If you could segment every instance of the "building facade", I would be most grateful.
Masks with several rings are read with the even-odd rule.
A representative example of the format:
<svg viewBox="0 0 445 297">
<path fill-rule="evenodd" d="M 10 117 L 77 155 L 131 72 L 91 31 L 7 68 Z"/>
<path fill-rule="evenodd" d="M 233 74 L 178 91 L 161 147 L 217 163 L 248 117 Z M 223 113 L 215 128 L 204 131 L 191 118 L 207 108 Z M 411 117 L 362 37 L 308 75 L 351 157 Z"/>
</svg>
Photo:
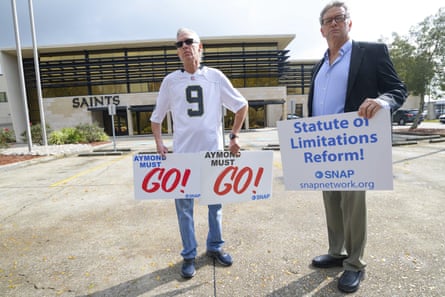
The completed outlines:
<svg viewBox="0 0 445 297">
<path fill-rule="evenodd" d="M 150 118 L 162 79 L 169 73 L 182 67 L 174 44 L 175 40 L 157 40 L 125 43 L 113 43 L 39 47 L 39 66 L 43 108 L 46 123 L 53 130 L 84 124 L 98 123 L 110 136 L 114 125 L 115 135 L 142 135 L 151 134 Z M 289 60 L 289 52 L 286 48 L 295 35 L 273 35 L 267 36 L 211 37 L 202 39 L 204 46 L 203 65 L 217 68 L 224 72 L 233 84 L 249 101 L 249 113 L 243 129 L 251 129 L 276 126 L 276 122 L 287 118 L 288 113 L 302 117 L 306 115 L 305 104 L 310 82 L 310 73 L 315 61 L 296 62 Z M 25 131 L 28 118 L 32 125 L 41 121 L 33 55 L 32 49 L 26 48 L 22 52 L 26 91 L 26 102 L 21 95 L 20 81 L 16 49 L 5 49 L 0 52 L 0 125 L 9 126 L 15 131 L 16 137 Z M 234 115 L 229 111 L 224 111 L 224 127 L 230 129 Z M 171 117 L 167 117 L 163 124 L 164 133 L 172 133 Z M 109 113 L 109 106 L 115 106 L 114 124 Z"/>
</svg>

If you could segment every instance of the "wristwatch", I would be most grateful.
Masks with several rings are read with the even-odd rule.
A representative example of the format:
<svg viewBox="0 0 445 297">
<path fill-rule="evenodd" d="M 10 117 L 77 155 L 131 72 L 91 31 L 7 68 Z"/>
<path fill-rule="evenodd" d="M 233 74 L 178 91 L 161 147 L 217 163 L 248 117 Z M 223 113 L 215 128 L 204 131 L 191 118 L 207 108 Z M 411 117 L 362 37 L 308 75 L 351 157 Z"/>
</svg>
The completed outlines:
<svg viewBox="0 0 445 297">
<path fill-rule="evenodd" d="M 229 135 L 229 139 L 232 140 L 239 137 L 239 136 L 233 133 L 230 133 Z"/>
</svg>

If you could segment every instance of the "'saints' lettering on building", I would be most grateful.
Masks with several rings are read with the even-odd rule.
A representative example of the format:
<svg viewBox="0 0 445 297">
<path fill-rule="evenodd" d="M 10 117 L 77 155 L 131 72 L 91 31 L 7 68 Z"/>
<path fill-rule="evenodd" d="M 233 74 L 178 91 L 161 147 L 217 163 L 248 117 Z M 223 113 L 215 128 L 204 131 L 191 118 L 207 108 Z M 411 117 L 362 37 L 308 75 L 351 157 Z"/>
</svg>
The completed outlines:
<svg viewBox="0 0 445 297">
<path fill-rule="evenodd" d="M 120 104 L 120 100 L 119 95 L 104 95 L 102 96 L 98 96 L 80 97 L 76 97 L 72 99 L 72 107 L 75 108 L 85 108 L 101 106 L 107 106 L 111 104 L 118 105 Z"/>
</svg>

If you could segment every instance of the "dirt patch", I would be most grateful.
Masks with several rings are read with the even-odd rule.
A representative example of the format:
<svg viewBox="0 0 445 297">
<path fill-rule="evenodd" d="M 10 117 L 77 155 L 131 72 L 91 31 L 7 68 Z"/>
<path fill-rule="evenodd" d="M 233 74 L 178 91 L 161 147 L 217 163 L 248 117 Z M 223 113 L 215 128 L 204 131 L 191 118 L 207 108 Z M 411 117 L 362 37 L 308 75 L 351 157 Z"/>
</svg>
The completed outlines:
<svg viewBox="0 0 445 297">
<path fill-rule="evenodd" d="M 444 129 L 430 128 L 420 128 L 412 129 L 406 128 L 408 129 L 402 129 L 395 131 L 393 131 L 393 133 L 402 134 L 422 135 L 440 135 L 441 137 L 445 137 L 445 127 Z"/>
<path fill-rule="evenodd" d="M 35 155 L 5 155 L 1 154 L 0 157 L 0 166 L 3 165 L 19 162 L 33 159 L 42 157 L 43 156 Z"/>
</svg>

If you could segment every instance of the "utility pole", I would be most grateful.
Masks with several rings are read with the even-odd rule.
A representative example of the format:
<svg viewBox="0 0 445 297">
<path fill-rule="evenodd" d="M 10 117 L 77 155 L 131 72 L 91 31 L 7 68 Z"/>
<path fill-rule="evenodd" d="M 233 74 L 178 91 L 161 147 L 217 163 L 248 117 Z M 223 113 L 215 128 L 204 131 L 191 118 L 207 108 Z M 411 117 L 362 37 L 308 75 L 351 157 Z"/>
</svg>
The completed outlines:
<svg viewBox="0 0 445 297">
<path fill-rule="evenodd" d="M 22 96 L 26 121 L 26 126 L 28 149 L 30 153 L 32 150 L 32 139 L 30 126 L 28 106 L 27 103 L 27 97 L 25 83 L 23 65 L 21 46 L 20 39 L 18 22 L 17 15 L 16 2 L 15 0 L 11 0 L 12 9 L 15 32 L 17 59 L 19 73 L 20 84 Z"/>
<path fill-rule="evenodd" d="M 46 124 L 44 112 L 42 94 L 40 74 L 39 61 L 39 57 L 37 47 L 36 35 L 35 30 L 35 26 L 32 0 L 28 0 L 29 5 L 29 9 L 31 28 L 33 44 L 33 53 L 35 70 L 36 80 L 36 84 L 37 94 L 39 106 L 40 116 L 42 131 L 43 142 L 45 147 L 45 151 L 46 151 L 48 156 L 48 145 L 46 129 Z"/>
</svg>

